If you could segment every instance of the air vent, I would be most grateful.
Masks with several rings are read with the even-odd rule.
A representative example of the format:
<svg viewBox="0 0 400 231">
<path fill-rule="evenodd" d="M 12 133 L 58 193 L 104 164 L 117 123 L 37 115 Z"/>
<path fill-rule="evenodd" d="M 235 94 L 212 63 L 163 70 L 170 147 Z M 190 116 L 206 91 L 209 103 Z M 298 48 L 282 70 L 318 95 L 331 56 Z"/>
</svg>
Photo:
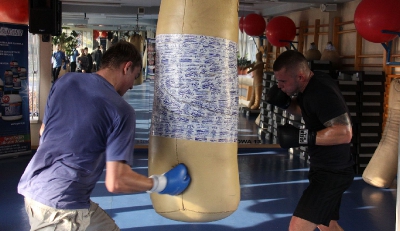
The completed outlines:
<svg viewBox="0 0 400 231">
<path fill-rule="evenodd" d="M 139 7 L 138 10 L 138 14 L 145 14 L 145 8 L 141 7 Z"/>
<path fill-rule="evenodd" d="M 320 6 L 320 10 L 323 12 L 330 12 L 337 11 L 337 4 L 321 4 Z"/>
</svg>

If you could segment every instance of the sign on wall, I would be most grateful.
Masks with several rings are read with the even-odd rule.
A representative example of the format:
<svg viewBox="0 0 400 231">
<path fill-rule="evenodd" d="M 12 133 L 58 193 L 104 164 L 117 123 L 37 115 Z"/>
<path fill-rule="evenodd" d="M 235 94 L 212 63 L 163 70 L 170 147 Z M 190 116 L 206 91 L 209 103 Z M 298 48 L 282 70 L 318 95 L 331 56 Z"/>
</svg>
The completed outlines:
<svg viewBox="0 0 400 231">
<path fill-rule="evenodd" d="M 31 153 L 30 124 L 29 116 L 28 81 L 28 26 L 4 23 L 0 23 L 0 158 L 3 157 Z"/>
</svg>

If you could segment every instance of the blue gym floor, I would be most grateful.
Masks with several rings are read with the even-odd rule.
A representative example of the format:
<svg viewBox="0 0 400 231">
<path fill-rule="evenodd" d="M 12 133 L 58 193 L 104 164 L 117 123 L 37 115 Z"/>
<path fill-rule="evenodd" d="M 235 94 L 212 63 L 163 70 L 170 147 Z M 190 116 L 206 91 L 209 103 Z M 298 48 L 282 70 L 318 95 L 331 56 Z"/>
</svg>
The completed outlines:
<svg viewBox="0 0 400 231">
<path fill-rule="evenodd" d="M 238 158 L 241 189 L 241 200 L 237 211 L 227 218 L 218 221 L 206 223 L 189 223 L 173 221 L 160 216 L 153 210 L 150 198 L 147 193 L 132 194 L 128 195 L 112 194 L 107 191 L 104 185 L 104 174 L 99 181 L 92 195 L 92 200 L 96 202 L 112 216 L 123 231 L 140 230 L 147 231 L 162 230 L 160 231 L 191 230 L 201 231 L 246 230 L 286 231 L 288 226 L 292 213 L 303 191 L 308 184 L 307 179 L 308 163 L 297 155 L 288 154 L 287 150 L 270 148 L 263 148 L 239 148 L 238 153 Z M 390 189 L 380 189 L 366 184 L 358 174 L 352 185 L 343 197 L 342 203 L 340 225 L 347 231 L 395 231 L 396 214 L 396 181 Z M 16 158 L 0 159 L 0 231 L 29 231 L 29 223 L 24 208 L 23 197 L 17 194 L 17 185 L 20 177 L 31 156 L 27 155 Z M 136 110 L 138 122 L 137 137 L 139 144 L 147 144 L 148 138 L 149 121 L 151 113 L 152 93 L 152 82 L 147 81 L 127 93 L 124 97 Z M 247 117 L 241 114 L 239 120 L 239 139 L 257 139 L 257 128 L 254 122 L 255 116 Z M 134 155 L 134 170 L 147 176 L 147 149 L 136 149 Z"/>
</svg>

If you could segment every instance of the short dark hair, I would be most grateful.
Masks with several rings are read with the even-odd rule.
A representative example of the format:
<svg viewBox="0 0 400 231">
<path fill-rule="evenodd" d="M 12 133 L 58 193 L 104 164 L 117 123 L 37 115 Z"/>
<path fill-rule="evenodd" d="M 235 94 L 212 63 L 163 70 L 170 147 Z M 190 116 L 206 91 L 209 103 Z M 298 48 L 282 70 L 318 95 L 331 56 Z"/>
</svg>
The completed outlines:
<svg viewBox="0 0 400 231">
<path fill-rule="evenodd" d="M 105 51 L 102 57 L 101 62 L 101 69 L 106 68 L 113 68 L 117 67 L 122 64 L 122 63 L 131 61 L 132 62 L 134 67 L 138 67 L 142 68 L 142 56 L 132 43 L 131 43 L 124 41 L 120 41 L 111 46 L 110 48 Z"/>
<path fill-rule="evenodd" d="M 302 65 L 308 65 L 307 60 L 302 53 L 299 52 L 295 50 L 287 50 L 279 55 L 275 61 L 273 65 L 273 71 L 279 71 L 283 68 L 284 68 Z"/>
</svg>

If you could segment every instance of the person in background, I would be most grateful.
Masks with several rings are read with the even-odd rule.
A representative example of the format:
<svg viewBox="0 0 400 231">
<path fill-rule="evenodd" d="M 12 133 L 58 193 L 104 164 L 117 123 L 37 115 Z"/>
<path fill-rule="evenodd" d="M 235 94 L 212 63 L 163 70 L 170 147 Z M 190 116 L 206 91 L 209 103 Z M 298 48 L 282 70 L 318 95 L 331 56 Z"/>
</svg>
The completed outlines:
<svg viewBox="0 0 400 231">
<path fill-rule="evenodd" d="M 186 167 L 182 162 L 162 175 L 144 176 L 132 170 L 136 124 L 135 111 L 122 97 L 128 90 L 132 88 L 135 80 L 139 75 L 142 65 L 141 55 L 131 43 L 125 42 L 120 42 L 109 48 L 103 57 L 101 69 L 95 73 L 86 74 L 69 72 L 55 83 L 51 89 L 48 97 L 42 126 L 40 130 L 41 137 L 39 147 L 26 168 L 18 185 L 18 192 L 24 196 L 26 210 L 32 230 L 57 230 L 70 231 L 74 230 L 113 231 L 120 230 L 112 218 L 97 204 L 90 200 L 90 196 L 105 168 L 105 186 L 110 193 L 132 193 L 143 192 L 176 195 L 180 194 L 189 186 L 191 179 Z"/>
<path fill-rule="evenodd" d="M 76 58 L 81 54 L 76 50 L 78 49 L 74 48 L 70 57 L 70 68 L 71 68 L 70 72 L 75 72 L 76 70 Z"/>
<path fill-rule="evenodd" d="M 98 46 L 96 50 L 94 52 L 94 59 L 95 69 L 96 71 L 100 69 L 101 66 L 102 52 L 100 49 L 100 46 Z"/>
<path fill-rule="evenodd" d="M 290 221 L 289 231 L 313 231 L 317 228 L 322 231 L 344 231 L 338 223 L 340 206 L 343 193 L 349 188 L 353 181 L 354 175 L 353 162 L 350 146 L 352 135 L 352 126 L 348 109 L 345 101 L 337 84 L 331 76 L 325 73 L 311 71 L 303 54 L 294 50 L 288 50 L 278 56 L 273 65 L 273 69 L 277 84 L 270 88 L 266 98 L 268 103 L 282 108 L 295 115 L 302 116 L 305 123 L 305 130 L 289 124 L 278 126 L 277 131 L 279 143 L 282 148 L 287 148 L 303 146 L 308 146 L 310 166 L 308 175 L 309 185 L 304 191 Z"/>
<path fill-rule="evenodd" d="M 79 57 L 77 57 L 77 65 L 76 72 L 81 72 L 86 73 L 89 65 L 89 61 L 85 53 L 85 51 L 84 49 L 80 49 L 81 53 Z"/>
<path fill-rule="evenodd" d="M 52 58 L 52 70 L 53 84 L 57 80 L 60 73 L 61 67 L 63 64 L 64 61 L 64 67 L 68 61 L 66 58 L 65 54 L 61 49 L 61 45 L 57 43 L 56 48 L 57 50 L 53 53 Z"/>
<path fill-rule="evenodd" d="M 89 47 L 85 47 L 84 50 L 85 50 L 85 54 L 88 60 L 88 66 L 86 72 L 87 73 L 91 73 L 93 68 L 93 59 L 91 54 L 89 53 L 88 48 Z"/>
</svg>

